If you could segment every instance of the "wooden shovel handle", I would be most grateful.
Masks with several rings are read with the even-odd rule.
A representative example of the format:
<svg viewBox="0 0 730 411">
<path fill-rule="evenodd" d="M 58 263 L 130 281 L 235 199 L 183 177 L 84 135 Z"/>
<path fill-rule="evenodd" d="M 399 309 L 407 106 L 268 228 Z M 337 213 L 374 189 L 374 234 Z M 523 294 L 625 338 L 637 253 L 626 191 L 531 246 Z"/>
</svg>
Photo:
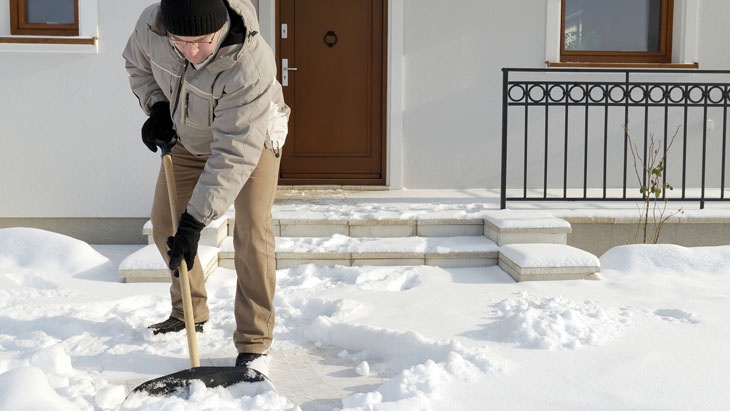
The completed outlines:
<svg viewBox="0 0 730 411">
<path fill-rule="evenodd" d="M 188 268 L 184 258 L 182 260 L 179 267 L 181 289 L 183 301 L 183 309 L 185 326 L 189 351 L 190 363 L 192 368 L 200 366 L 197 343 L 189 278 Z M 163 144 L 162 149 L 162 159 L 165 175 L 171 214 L 173 234 L 177 231 L 178 221 L 180 215 L 177 209 L 177 193 L 173 170 L 173 164 L 169 146 Z"/>
</svg>

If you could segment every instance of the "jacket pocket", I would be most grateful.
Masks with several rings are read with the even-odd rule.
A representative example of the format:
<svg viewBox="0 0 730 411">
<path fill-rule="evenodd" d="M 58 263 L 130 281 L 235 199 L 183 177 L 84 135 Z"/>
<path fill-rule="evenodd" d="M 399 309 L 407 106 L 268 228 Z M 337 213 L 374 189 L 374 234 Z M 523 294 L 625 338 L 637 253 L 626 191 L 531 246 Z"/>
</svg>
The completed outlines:
<svg viewBox="0 0 730 411">
<path fill-rule="evenodd" d="M 183 114 L 182 119 L 185 126 L 197 129 L 210 129 L 213 121 L 214 101 L 212 94 L 204 92 L 191 86 L 188 82 L 184 82 L 181 94 L 183 101 Z"/>
</svg>

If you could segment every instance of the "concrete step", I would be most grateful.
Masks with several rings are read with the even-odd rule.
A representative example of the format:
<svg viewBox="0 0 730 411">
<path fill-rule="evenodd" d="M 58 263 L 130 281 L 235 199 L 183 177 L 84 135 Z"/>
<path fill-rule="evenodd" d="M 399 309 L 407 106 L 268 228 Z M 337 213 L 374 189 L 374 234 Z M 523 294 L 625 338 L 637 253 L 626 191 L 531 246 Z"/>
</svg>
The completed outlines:
<svg viewBox="0 0 730 411">
<path fill-rule="evenodd" d="M 151 244 L 141 248 L 124 259 L 120 264 L 118 268 L 119 276 L 123 278 L 126 282 L 171 282 L 170 277 L 170 272 L 155 245 Z M 206 279 L 218 268 L 219 256 L 219 249 L 215 247 L 200 245 L 198 251 L 198 257 L 203 266 Z"/>
<path fill-rule="evenodd" d="M 591 253 L 563 244 L 545 244 L 534 243 L 530 244 L 512 244 L 499 247 L 499 266 L 516 281 L 574 280 L 581 279 L 597 279 L 596 273 L 600 272 L 600 260 Z"/>
<path fill-rule="evenodd" d="M 199 244 L 207 246 L 216 247 L 223 241 L 223 239 L 229 235 L 229 216 L 226 215 L 213 221 L 204 228 L 201 232 L 201 236 Z M 148 244 L 154 244 L 152 233 L 152 223 L 148 220 L 143 227 L 143 235 L 147 236 L 148 240 Z"/>
<path fill-rule="evenodd" d="M 280 219 L 274 220 L 274 227 L 276 235 L 280 237 L 327 237 L 335 235 L 340 235 L 352 237 L 370 237 L 393 238 L 417 236 L 422 237 L 482 236 L 484 224 L 483 219 L 435 219 L 395 218 L 393 219 Z"/>
<path fill-rule="evenodd" d="M 484 235 L 494 241 L 501 246 L 509 244 L 540 243 L 566 244 L 568 235 L 571 231 L 570 223 L 562 219 L 554 217 L 548 213 L 530 210 L 499 210 L 485 213 L 484 226 Z"/>
<path fill-rule="evenodd" d="M 341 265 L 345 266 L 382 265 L 430 265 L 444 267 L 468 267 L 496 265 L 498 261 L 498 248 L 494 242 L 479 236 L 443 237 L 402 237 L 380 238 L 350 237 L 337 234 L 330 237 L 277 237 L 276 242 L 276 260 L 278 269 L 291 268 L 304 264 L 313 264 L 323 266 Z M 233 268 L 233 241 L 229 236 L 221 245 L 219 266 L 226 268 Z"/>
</svg>

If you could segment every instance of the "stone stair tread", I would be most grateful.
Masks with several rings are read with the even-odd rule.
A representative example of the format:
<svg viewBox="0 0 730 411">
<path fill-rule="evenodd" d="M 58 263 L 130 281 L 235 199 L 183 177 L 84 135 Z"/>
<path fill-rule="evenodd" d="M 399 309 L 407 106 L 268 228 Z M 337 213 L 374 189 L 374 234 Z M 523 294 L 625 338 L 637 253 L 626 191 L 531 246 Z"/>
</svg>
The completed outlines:
<svg viewBox="0 0 730 411">
<path fill-rule="evenodd" d="M 550 267 L 573 266 L 589 266 L 600 267 L 600 260 L 595 256 L 587 252 L 571 246 L 559 244 L 546 244 L 535 243 L 531 244 L 513 244 L 500 247 L 500 253 L 514 262 L 523 267 Z"/>
<path fill-rule="evenodd" d="M 413 254 L 430 255 L 456 254 L 454 255 L 481 253 L 497 255 L 499 248 L 494 242 L 484 237 L 470 236 L 444 237 L 402 237 L 384 238 L 350 237 L 336 234 L 330 237 L 276 237 L 276 254 L 307 254 L 314 255 L 352 253 L 361 254 L 379 254 L 408 255 Z M 228 237 L 221 243 L 220 247 L 222 255 L 232 255 L 233 251 L 232 237 Z"/>
<path fill-rule="evenodd" d="M 154 244 L 149 244 L 141 248 L 128 256 L 121 261 L 118 267 L 118 274 L 128 282 L 169 281 L 169 271 L 157 248 Z M 218 267 L 218 257 L 219 249 L 215 247 L 201 245 L 198 249 L 198 255 L 202 265 L 203 265 L 206 278 Z"/>
<path fill-rule="evenodd" d="M 387 218 L 368 216 L 360 216 L 348 218 L 328 218 L 312 216 L 306 217 L 307 216 L 288 217 L 273 215 L 273 220 L 286 223 L 323 224 L 340 224 L 363 225 L 396 224 L 418 223 L 445 224 L 469 224 L 475 221 L 482 221 L 484 217 L 468 216 L 459 217 L 451 216 L 410 216 L 406 215 L 399 217 Z M 231 214 L 228 219 L 232 218 Z"/>
<path fill-rule="evenodd" d="M 403 220 L 460 219 L 481 218 L 480 213 L 484 210 L 476 210 L 469 214 L 465 213 L 462 206 L 456 204 L 442 205 L 442 210 L 422 209 L 416 204 L 366 204 L 356 203 L 306 204 L 298 203 L 289 203 L 275 204 L 272 210 L 273 218 L 283 220 L 338 220 L 345 219 L 350 221 L 387 220 Z"/>
<path fill-rule="evenodd" d="M 501 210 L 485 213 L 484 221 L 486 225 L 502 232 L 544 230 L 557 233 L 571 233 L 571 228 L 570 223 L 562 219 L 554 217 L 549 213 L 531 210 Z"/>
<path fill-rule="evenodd" d="M 375 238 L 349 237 L 337 234 L 329 237 L 276 237 L 276 250 L 277 268 L 291 268 L 304 264 L 311 264 L 327 266 L 337 265 L 350 266 L 373 265 L 433 265 L 447 268 L 487 266 L 496 265 L 498 261 L 498 245 L 482 236 L 442 237 L 428 237 Z M 228 237 L 220 245 L 220 267 L 233 268 L 234 251 L 232 237 Z"/>
<path fill-rule="evenodd" d="M 201 232 L 201 238 L 199 244 L 209 246 L 215 247 L 229 234 L 228 230 L 229 220 L 229 216 L 225 215 L 210 222 Z M 148 236 L 148 244 L 153 244 L 152 235 L 152 230 L 153 226 L 151 220 L 147 220 L 143 227 L 143 235 Z"/>
<path fill-rule="evenodd" d="M 484 235 L 501 246 L 510 244 L 537 243 L 566 244 L 567 240 L 567 235 L 573 231 L 569 222 L 553 216 L 547 213 L 533 210 L 500 210 L 486 213 L 484 220 Z"/>
<path fill-rule="evenodd" d="M 546 280 L 565 280 L 590 278 L 600 271 L 600 260 L 592 254 L 574 247 L 563 244 L 552 244 L 533 243 L 529 244 L 512 244 L 501 246 L 499 250 L 499 266 L 517 281 Z"/>
</svg>

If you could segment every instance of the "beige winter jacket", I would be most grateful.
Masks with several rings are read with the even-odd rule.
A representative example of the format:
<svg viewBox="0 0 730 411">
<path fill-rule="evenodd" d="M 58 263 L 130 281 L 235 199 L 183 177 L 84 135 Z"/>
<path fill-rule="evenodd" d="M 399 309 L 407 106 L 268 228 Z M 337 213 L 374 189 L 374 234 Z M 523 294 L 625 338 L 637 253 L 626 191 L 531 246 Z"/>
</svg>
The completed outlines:
<svg viewBox="0 0 730 411">
<path fill-rule="evenodd" d="M 205 225 L 220 216 L 228 209 L 256 166 L 264 148 L 279 149 L 286 138 L 289 109 L 284 102 L 281 87 L 276 78 L 276 65 L 272 50 L 259 33 L 259 25 L 255 10 L 250 0 L 227 0 L 231 10 L 228 33 L 212 60 L 198 69 L 184 59 L 169 42 L 161 19 L 159 3 L 148 7 L 141 15 L 123 53 L 132 89 L 145 113 L 149 114 L 150 107 L 158 101 L 168 101 L 180 144 L 193 154 L 206 157 L 206 166 L 193 192 L 186 211 Z"/>
</svg>

